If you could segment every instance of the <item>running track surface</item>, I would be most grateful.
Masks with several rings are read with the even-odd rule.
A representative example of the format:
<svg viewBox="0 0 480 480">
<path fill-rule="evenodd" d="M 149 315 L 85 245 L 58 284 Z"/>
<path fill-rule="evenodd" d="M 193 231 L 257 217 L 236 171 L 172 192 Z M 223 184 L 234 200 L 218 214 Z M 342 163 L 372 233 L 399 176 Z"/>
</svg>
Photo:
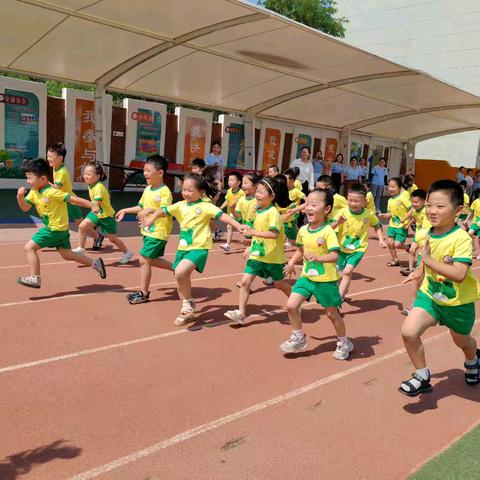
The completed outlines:
<svg viewBox="0 0 480 480">
<path fill-rule="evenodd" d="M 284 356 L 277 346 L 291 335 L 283 295 L 256 280 L 248 324 L 241 328 L 224 322 L 223 312 L 236 306 L 243 259 L 239 253 L 226 254 L 215 244 L 203 275 L 194 276 L 194 296 L 198 301 L 197 322 L 189 329 L 175 327 L 172 323 L 179 309 L 173 274 L 163 271 L 154 271 L 151 303 L 131 307 L 125 300 L 125 292 L 139 285 L 138 261 L 128 266 L 115 265 L 120 255 L 107 245 L 102 254 L 109 268 L 104 282 L 91 270 L 63 261 L 54 250 L 41 253 L 43 287 L 36 291 L 15 284 L 15 276 L 28 273 L 22 242 L 32 234 L 29 229 L 2 230 L 0 237 L 0 345 L 0 479 L 167 479 L 288 479 L 292 478 L 401 479 L 480 421 L 480 389 L 464 386 L 461 354 L 453 345 L 446 330 L 439 327 L 428 332 L 427 351 L 435 391 L 412 400 L 397 393 L 400 380 L 408 378 L 412 368 L 405 353 L 399 332 L 404 317 L 399 313 L 402 304 L 409 301 L 409 286 L 402 286 L 398 268 L 386 268 L 387 254 L 373 239 L 352 283 L 351 301 L 343 307 L 349 335 L 356 345 L 350 360 L 340 362 L 330 357 L 336 345 L 332 328 L 318 304 L 307 305 L 303 314 L 308 340 L 307 351 Z M 130 248 L 138 252 L 142 240 L 137 235 L 125 239 Z M 178 238 L 173 236 L 167 245 L 167 258 L 173 259 Z"/>
</svg>

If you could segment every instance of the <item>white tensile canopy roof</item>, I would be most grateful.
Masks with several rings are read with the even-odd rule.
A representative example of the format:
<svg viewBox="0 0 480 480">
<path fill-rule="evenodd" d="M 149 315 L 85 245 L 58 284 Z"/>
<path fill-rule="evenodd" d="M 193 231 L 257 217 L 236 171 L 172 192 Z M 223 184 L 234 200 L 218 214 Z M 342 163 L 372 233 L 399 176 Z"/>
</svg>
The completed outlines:
<svg viewBox="0 0 480 480">
<path fill-rule="evenodd" d="M 344 43 L 339 40 L 250 4 L 235 0 L 2 0 L 0 20 L 0 69 L 73 82 L 90 84 L 125 93 L 232 112 L 249 113 L 262 118 L 340 129 L 402 141 L 419 141 L 449 133 L 480 129 L 480 98 L 422 73 L 399 65 Z"/>
</svg>

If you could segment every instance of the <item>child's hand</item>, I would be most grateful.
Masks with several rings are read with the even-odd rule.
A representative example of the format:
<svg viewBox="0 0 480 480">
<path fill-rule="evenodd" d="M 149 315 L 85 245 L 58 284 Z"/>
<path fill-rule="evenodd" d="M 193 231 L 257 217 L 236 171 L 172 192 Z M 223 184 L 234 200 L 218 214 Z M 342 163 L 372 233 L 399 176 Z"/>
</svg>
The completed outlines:
<svg viewBox="0 0 480 480">
<path fill-rule="evenodd" d="M 295 270 L 295 266 L 289 262 L 285 265 L 284 269 L 284 273 L 286 277 L 291 278 L 292 275 L 296 273 Z"/>
<path fill-rule="evenodd" d="M 125 213 L 123 209 L 117 212 L 115 216 L 117 222 L 121 222 L 124 219 Z"/>
<path fill-rule="evenodd" d="M 91 208 L 91 211 L 96 214 L 98 214 L 100 210 L 100 208 L 98 204 L 94 203 L 93 204 Z"/>
<path fill-rule="evenodd" d="M 253 231 L 251 227 L 247 225 L 244 225 L 244 228 L 242 232 L 244 236 L 253 236 L 252 233 Z"/>
<path fill-rule="evenodd" d="M 429 240 L 430 238 L 428 234 L 425 241 L 425 243 L 422 250 L 421 257 L 423 261 L 427 260 L 428 261 L 431 257 L 431 248 L 429 242 Z"/>
<path fill-rule="evenodd" d="M 466 230 L 468 231 L 469 230 L 469 226 L 467 221 L 465 221 L 464 220 L 463 225 L 465 229 Z"/>
<path fill-rule="evenodd" d="M 380 213 L 376 215 L 378 216 L 377 217 L 380 219 L 387 219 L 388 217 L 388 213 Z"/>
<path fill-rule="evenodd" d="M 18 187 L 17 193 L 17 197 L 24 197 L 27 191 L 28 190 L 24 187 L 20 187 L 19 189 Z"/>
<path fill-rule="evenodd" d="M 287 221 L 290 215 L 287 213 L 289 212 L 282 214 L 281 215 L 282 221 L 285 222 Z"/>
<path fill-rule="evenodd" d="M 316 262 L 317 260 L 317 256 L 315 254 L 311 253 L 305 253 L 304 258 L 309 262 Z"/>
<path fill-rule="evenodd" d="M 342 225 L 346 220 L 346 216 L 345 218 L 342 214 L 336 221 L 337 225 Z"/>
<path fill-rule="evenodd" d="M 147 216 L 149 212 L 145 209 L 143 209 L 139 212 L 138 212 L 136 217 L 138 221 L 144 220 Z"/>
<path fill-rule="evenodd" d="M 289 209 L 287 211 L 286 210 L 287 218 L 295 214 L 296 212 L 296 210 L 294 209 Z"/>
<path fill-rule="evenodd" d="M 413 282 L 417 283 L 422 279 L 423 275 L 423 270 L 419 269 L 415 269 L 402 283 L 403 284 L 407 284 Z"/>
<path fill-rule="evenodd" d="M 387 244 L 386 244 L 385 240 L 380 240 L 379 242 L 379 246 L 383 249 L 387 248 Z"/>
</svg>

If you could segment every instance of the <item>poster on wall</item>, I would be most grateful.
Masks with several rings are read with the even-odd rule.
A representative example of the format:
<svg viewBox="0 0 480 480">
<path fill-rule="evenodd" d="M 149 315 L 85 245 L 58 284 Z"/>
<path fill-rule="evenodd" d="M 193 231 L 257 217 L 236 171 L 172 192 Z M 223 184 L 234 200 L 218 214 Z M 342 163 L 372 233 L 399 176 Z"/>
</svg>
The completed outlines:
<svg viewBox="0 0 480 480">
<path fill-rule="evenodd" d="M 220 115 L 219 120 L 222 125 L 223 136 L 222 137 L 222 149 L 221 154 L 224 159 L 226 159 L 226 167 L 233 169 L 247 169 L 245 159 L 245 131 L 243 119 L 237 117 L 226 115 Z"/>
<path fill-rule="evenodd" d="M 383 156 L 384 148 L 382 145 L 371 145 L 369 148 L 369 156 L 368 161 L 370 165 L 371 170 L 372 169 L 376 166 L 377 166 L 380 159 Z"/>
<path fill-rule="evenodd" d="M 260 136 L 260 143 L 257 168 L 266 171 L 270 165 L 277 165 L 281 170 L 282 164 L 283 149 L 284 143 L 285 129 L 285 125 L 275 122 L 263 121 Z"/>
<path fill-rule="evenodd" d="M 65 143 L 67 151 L 67 156 L 65 162 L 67 168 L 70 172 L 75 187 L 84 189 L 87 188 L 83 181 L 83 168 L 85 164 L 96 161 L 97 156 L 96 143 L 96 139 L 95 106 L 93 93 L 71 89 L 63 89 L 63 97 L 65 100 Z M 109 164 L 110 156 L 112 105 L 112 99 L 111 95 L 106 95 L 106 106 L 104 114 L 104 136 L 106 157 L 104 162 Z"/>
<path fill-rule="evenodd" d="M 350 159 L 355 156 L 359 159 L 363 158 L 362 157 L 362 150 L 363 146 L 361 143 L 353 142 L 352 140 L 350 147 L 350 154 L 349 159 Z"/>
<path fill-rule="evenodd" d="M 133 160 L 140 161 L 144 161 L 150 156 L 156 154 L 164 155 L 165 139 L 166 113 L 166 106 L 159 103 L 142 101 L 133 99 L 124 99 L 123 105 L 127 112 L 126 144 L 125 147 L 125 165 L 127 165 Z"/>
<path fill-rule="evenodd" d="M 331 164 L 335 159 L 337 155 L 338 143 L 338 139 L 334 138 L 327 137 L 326 140 L 325 144 L 324 159 L 326 163 L 330 163 Z"/>
<path fill-rule="evenodd" d="M 24 175 L 22 168 L 22 163 L 24 159 L 43 156 L 46 148 L 46 88 L 44 84 L 0 77 L 0 184 L 14 187 L 23 183 Z"/>
<path fill-rule="evenodd" d="M 316 152 L 313 152 L 314 142 L 315 138 L 321 138 L 321 131 L 312 128 L 306 127 L 299 125 L 295 125 L 293 135 L 293 145 L 291 155 L 291 160 L 293 160 L 301 157 L 301 151 L 304 146 L 309 147 L 313 157 Z"/>
<path fill-rule="evenodd" d="M 177 142 L 177 163 L 183 164 L 184 170 L 189 170 L 192 159 L 201 158 L 205 160 L 210 152 L 211 134 L 212 129 L 213 113 L 177 107 L 175 113 L 179 119 L 179 132 Z"/>
</svg>

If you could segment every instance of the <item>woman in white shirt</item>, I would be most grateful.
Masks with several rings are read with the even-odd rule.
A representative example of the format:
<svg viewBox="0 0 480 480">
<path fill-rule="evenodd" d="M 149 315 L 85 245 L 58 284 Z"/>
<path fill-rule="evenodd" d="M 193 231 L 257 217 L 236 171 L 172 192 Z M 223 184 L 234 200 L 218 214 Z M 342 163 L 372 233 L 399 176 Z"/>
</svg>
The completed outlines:
<svg viewBox="0 0 480 480">
<path fill-rule="evenodd" d="M 314 168 L 312 163 L 310 159 L 311 151 L 308 146 L 304 146 L 301 150 L 301 158 L 293 160 L 290 165 L 290 168 L 298 167 L 300 171 L 299 175 L 297 178 L 302 184 L 303 192 L 307 195 L 310 190 L 315 188 Z"/>
</svg>

